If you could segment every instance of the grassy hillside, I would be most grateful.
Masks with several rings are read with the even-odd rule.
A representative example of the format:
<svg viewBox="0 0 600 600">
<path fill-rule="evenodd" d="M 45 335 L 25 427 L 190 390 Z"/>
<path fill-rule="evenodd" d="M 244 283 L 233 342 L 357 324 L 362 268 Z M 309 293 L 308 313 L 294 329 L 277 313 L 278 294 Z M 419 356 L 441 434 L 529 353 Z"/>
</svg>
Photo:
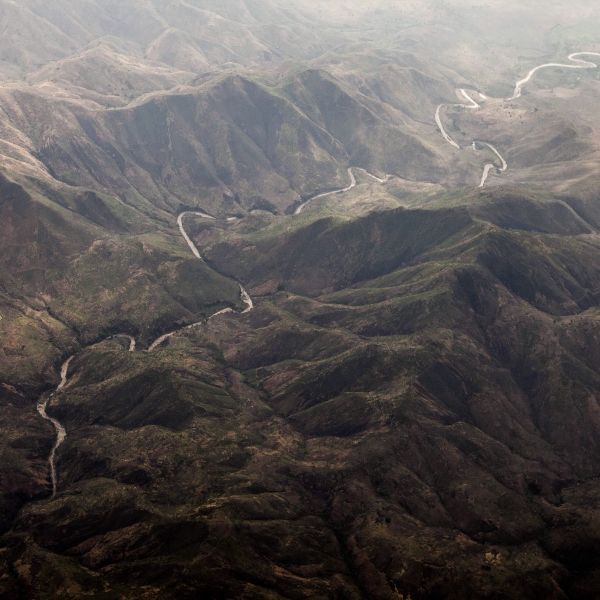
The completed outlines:
<svg viewBox="0 0 600 600">
<path fill-rule="evenodd" d="M 55 597 L 76 584 L 81 592 L 156 589 L 146 597 L 311 596 L 388 599 L 398 594 L 427 598 L 499 597 L 530 598 L 533 590 L 549 598 L 592 598 L 599 573 L 593 550 L 599 542 L 593 525 L 598 493 L 595 476 L 600 465 L 596 398 L 599 392 L 598 329 L 599 246 L 589 227 L 560 202 L 499 190 L 442 197 L 427 209 L 383 211 L 358 219 L 292 217 L 282 228 L 249 219 L 219 233 L 222 242 L 204 250 L 221 269 L 228 265 L 245 283 L 265 289 L 253 313 L 225 316 L 175 338 L 152 354 L 129 354 L 118 341 L 106 342 L 79 355 L 70 367 L 70 385 L 52 402 L 52 411 L 70 431 L 58 465 L 61 491 L 55 500 L 32 504 L 20 513 L 2 556 L 8 566 L 18 559 L 37 575 L 18 580 L 39 597 Z M 12 575 L 4 583 L 6 591 L 19 584 Z M 197 240 L 214 234 L 203 228 Z"/>
<path fill-rule="evenodd" d="M 35 192 L 32 196 L 21 186 L 3 177 L 0 185 L 3 237 L 0 246 L 0 268 L 3 274 L 3 292 L 6 309 L 2 319 L 4 356 L 1 378 L 12 384 L 34 385 L 44 373 L 54 382 L 57 376 L 46 372 L 62 353 L 73 347 L 74 337 L 81 346 L 110 333 L 128 333 L 138 336 L 142 343 L 153 339 L 176 323 L 191 322 L 227 304 L 236 305 L 238 293 L 236 284 L 220 276 L 192 256 L 182 239 L 155 222 L 153 232 L 141 233 L 143 219 L 139 219 L 133 233 L 129 231 L 128 214 L 91 192 L 86 195 L 63 199 L 65 207 Z M 23 346 L 14 354 L 8 350 L 17 345 Z M 48 346 L 58 345 L 46 354 Z"/>
<path fill-rule="evenodd" d="M 598 51 L 598 8 L 587 3 L 458 0 L 400 3 L 389 0 L 174 0 L 0 0 L 0 388 L 0 596 L 8 598 L 191 598 L 395 600 L 515 599 L 590 600 L 598 597 L 600 578 L 598 511 L 600 504 L 600 260 L 598 192 L 598 70 L 547 69 L 536 74 L 517 101 L 504 100 L 530 69 L 545 62 L 564 62 L 571 52 Z M 68 431 L 57 455 L 58 494 L 53 498 L 48 459 L 57 432 L 36 410 L 40 399 Z M 185 227 L 207 262 L 194 257 L 176 225 L 178 213 L 199 209 L 217 218 L 186 217 Z M 254 298 L 255 309 L 241 314 L 240 283 Z M 61 365 L 70 356 L 67 385 L 56 393 Z M 347 192 L 307 200 L 349 185 L 349 166 L 358 184 Z M 445 140 L 434 118 L 439 104 L 442 124 L 460 149 Z M 477 110 L 451 104 L 466 102 L 462 87 L 481 105 Z M 495 164 L 483 189 L 476 188 L 488 163 Z M 176 332 L 148 353 L 149 344 L 166 332 Z M 203 323 L 207 316 L 227 307 L 235 310 Z M 507 160 L 506 171 L 489 143 Z"/>
<path fill-rule="evenodd" d="M 102 197 L 90 191 L 62 196 L 56 189 L 48 188 L 45 196 L 34 185 L 28 190 L 3 176 L 0 180 L 0 216 L 2 224 L 0 243 L 0 419 L 3 434 L 0 445 L 3 461 L 0 471 L 0 524 L 5 530 L 24 503 L 46 496 L 47 459 L 55 434 L 53 427 L 38 416 L 35 403 L 42 392 L 57 385 L 61 365 L 67 356 L 92 343 L 120 333 L 134 335 L 141 349 L 167 331 L 199 320 L 225 307 L 236 307 L 240 302 L 238 284 L 219 275 L 192 256 L 185 242 L 159 222 L 152 223 L 152 233 L 144 232 L 150 225 L 145 217 L 107 197 Z"/>
<path fill-rule="evenodd" d="M 218 216 L 259 208 L 284 213 L 311 195 L 346 185 L 345 167 L 350 163 L 384 174 L 390 172 L 411 179 L 439 179 L 446 171 L 443 158 L 434 144 L 420 142 L 415 133 L 391 117 L 383 118 L 375 112 L 376 106 L 350 94 L 340 82 L 321 71 L 305 70 L 287 77 L 277 86 L 270 77 L 235 75 L 212 78 L 175 93 L 142 97 L 126 107 L 103 110 L 77 102 L 55 104 L 54 100 L 40 91 L 16 91 L 6 98 L 6 127 L 28 129 L 28 152 L 44 164 L 46 175 L 71 186 L 91 187 L 106 194 L 116 195 L 145 212 L 158 208 L 174 213 L 184 207 L 200 207 Z M 115 79 L 107 89 L 120 85 Z M 34 118 L 42 111 L 43 119 Z"/>
</svg>

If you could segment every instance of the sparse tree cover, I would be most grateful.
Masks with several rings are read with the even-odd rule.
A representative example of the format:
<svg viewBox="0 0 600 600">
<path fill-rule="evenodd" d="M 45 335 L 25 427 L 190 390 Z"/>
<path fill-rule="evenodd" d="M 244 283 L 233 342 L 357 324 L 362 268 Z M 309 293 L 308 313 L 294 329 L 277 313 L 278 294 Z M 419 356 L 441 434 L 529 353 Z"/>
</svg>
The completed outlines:
<svg viewBox="0 0 600 600">
<path fill-rule="evenodd" d="M 600 600 L 600 79 L 600 7 L 582 0 L 168 0 L 0 0 L 0 597 L 11 599 L 404 600 Z"/>
</svg>

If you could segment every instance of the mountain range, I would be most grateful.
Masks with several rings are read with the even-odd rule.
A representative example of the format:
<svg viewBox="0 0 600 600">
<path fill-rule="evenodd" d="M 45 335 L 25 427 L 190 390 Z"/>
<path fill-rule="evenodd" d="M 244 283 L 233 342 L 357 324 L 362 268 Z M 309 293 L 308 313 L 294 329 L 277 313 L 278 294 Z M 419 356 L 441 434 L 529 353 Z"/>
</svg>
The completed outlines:
<svg viewBox="0 0 600 600">
<path fill-rule="evenodd" d="M 600 597 L 600 211 L 598 187 L 599 10 L 588 3 L 457 0 L 433 1 L 159 0 L 0 0 L 0 553 L 0 595 L 7 598 L 195 598 L 387 600 L 546 599 L 592 600 Z M 546 64 L 524 85 L 521 97 L 511 97 L 516 82 Z"/>
</svg>

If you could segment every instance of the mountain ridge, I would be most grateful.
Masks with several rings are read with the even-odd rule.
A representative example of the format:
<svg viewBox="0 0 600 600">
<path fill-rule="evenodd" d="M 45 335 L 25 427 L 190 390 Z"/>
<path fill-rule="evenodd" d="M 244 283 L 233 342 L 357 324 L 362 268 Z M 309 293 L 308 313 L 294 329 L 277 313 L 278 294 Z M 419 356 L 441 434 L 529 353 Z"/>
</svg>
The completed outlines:
<svg viewBox="0 0 600 600">
<path fill-rule="evenodd" d="M 435 600 L 510 599 L 595 600 L 600 586 L 598 510 L 600 506 L 600 244 L 596 173 L 598 70 L 549 68 L 536 71 L 518 97 L 509 98 L 516 82 L 537 66 L 600 49 L 597 7 L 581 2 L 424 2 L 280 0 L 189 0 L 164 3 L 151 0 L 0 0 L 0 23 L 8 33 L 0 43 L 0 595 L 9 598 L 178 598 Z"/>
</svg>

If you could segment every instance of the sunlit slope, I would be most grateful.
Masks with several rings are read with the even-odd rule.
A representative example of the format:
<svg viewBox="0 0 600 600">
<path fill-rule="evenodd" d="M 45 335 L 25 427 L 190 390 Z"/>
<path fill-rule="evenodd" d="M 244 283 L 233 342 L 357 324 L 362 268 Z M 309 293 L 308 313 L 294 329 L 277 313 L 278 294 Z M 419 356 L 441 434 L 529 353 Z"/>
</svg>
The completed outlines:
<svg viewBox="0 0 600 600">
<path fill-rule="evenodd" d="M 54 177 L 72 185 L 86 185 L 123 196 L 139 206 L 146 200 L 168 210 L 199 205 L 200 194 L 207 199 L 204 208 L 216 214 L 243 212 L 258 207 L 285 213 L 311 194 L 340 184 L 348 163 L 410 179 L 449 186 L 477 185 L 489 154 L 454 151 L 437 132 L 434 117 L 438 103 L 455 102 L 455 87 L 475 88 L 489 95 L 488 112 L 443 115 L 446 128 L 463 149 L 475 138 L 497 144 L 510 164 L 503 178 L 532 185 L 550 182 L 554 189 L 580 196 L 589 186 L 587 180 L 596 166 L 595 115 L 588 110 L 593 89 L 580 93 L 593 74 L 581 73 L 584 83 L 573 82 L 574 74 L 555 72 L 550 80 L 576 90 L 577 106 L 562 92 L 551 98 L 523 98 L 522 105 L 505 107 L 500 100 L 529 69 L 548 60 L 561 60 L 573 50 L 594 50 L 598 41 L 582 23 L 595 19 L 594 8 L 571 7 L 567 16 L 558 4 L 539 12 L 537 3 L 528 6 L 475 3 L 470 12 L 462 2 L 410 4 L 349 2 L 341 8 L 332 3 L 239 2 L 232 4 L 205 2 L 77 2 L 62 0 L 50 6 L 35 0 L 18 5 L 5 2 L 4 22 L 14 36 L 6 39 L 10 79 L 25 77 L 25 83 L 11 82 L 2 92 L 3 124 L 0 133 L 0 160 L 5 167 L 38 177 Z M 252 107 L 243 103 L 265 105 L 269 114 L 259 115 L 271 137 L 268 150 L 246 128 L 256 128 Z M 246 102 L 248 83 L 232 86 L 227 76 L 256 83 L 261 90 Z M 235 101 L 241 117 L 225 114 L 220 102 L 223 95 Z M 302 116 L 334 138 L 324 145 Z M 36 33 L 28 43 L 16 43 L 26 28 Z M 156 120 L 159 134 L 151 140 L 147 123 Z M 529 31 L 527 52 L 519 54 L 525 30 Z M 287 98 L 294 106 L 282 108 L 273 96 Z M 559 30 L 547 25 L 555 19 L 565 24 Z M 103 113 L 106 108 L 121 108 L 113 116 Z M 489 185 L 501 183 L 492 173 Z M 44 121 L 43 134 L 35 122 Z M 21 61 L 12 54 L 27 53 Z"/>
<path fill-rule="evenodd" d="M 400 121 L 394 113 L 387 114 L 377 102 L 346 89 L 343 83 L 322 71 L 305 68 L 274 86 L 271 78 L 240 74 L 213 78 L 171 93 L 148 94 L 122 108 L 104 109 L 88 98 L 57 101 L 53 89 L 41 85 L 3 92 L 3 128 L 7 139 L 15 140 L 5 144 L 5 164 L 25 173 L 56 180 L 72 186 L 84 186 L 117 196 L 147 213 L 149 203 L 157 209 L 173 212 L 183 207 L 200 207 L 217 215 L 262 208 L 285 214 L 311 195 L 345 186 L 346 168 L 350 163 L 382 174 L 391 173 L 413 180 L 442 180 L 449 168 L 438 147 L 439 140 L 419 140 L 420 126 L 404 115 Z M 116 74 L 104 84 L 107 89 L 120 85 Z"/>
</svg>

